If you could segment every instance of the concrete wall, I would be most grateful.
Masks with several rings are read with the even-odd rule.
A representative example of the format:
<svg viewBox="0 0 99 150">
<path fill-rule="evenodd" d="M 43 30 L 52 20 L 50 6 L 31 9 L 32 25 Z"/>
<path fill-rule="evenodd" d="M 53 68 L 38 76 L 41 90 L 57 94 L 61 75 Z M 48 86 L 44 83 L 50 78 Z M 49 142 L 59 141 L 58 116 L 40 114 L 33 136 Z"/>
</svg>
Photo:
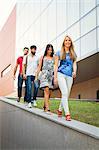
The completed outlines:
<svg viewBox="0 0 99 150">
<path fill-rule="evenodd" d="M 99 77 L 92 79 L 87 81 L 76 84 L 75 83 L 72 89 L 70 97 L 73 98 L 78 98 L 79 93 L 81 95 L 81 99 L 97 99 L 97 90 L 99 90 Z"/>
<path fill-rule="evenodd" d="M 12 92 L 13 92 L 14 88 L 13 71 L 13 70 L 15 63 L 15 51 L 16 35 L 16 7 L 14 7 L 14 8 L 8 19 L 0 32 L 0 95 L 6 95 Z M 11 69 L 3 76 L 2 77 L 2 72 L 7 66 L 11 65 Z"/>
<path fill-rule="evenodd" d="M 0 109 L 0 150 L 1 150 L 1 135 L 3 135 L 1 134 L 1 124 L 3 124 L 1 123 L 1 109 Z M 0 103 L 0 106 L 1 106 L 1 103 Z M 1 108 L 1 107 L 0 108 Z"/>
<path fill-rule="evenodd" d="M 0 101 L 0 127 L 1 135 L 0 133 L 1 139 L 1 149 L 8 150 L 98 150 L 99 148 L 99 141 L 96 139 L 74 130 L 59 124 L 51 121 L 43 117 L 41 117 L 30 112 L 25 111 L 17 107 L 11 105 L 4 102 Z M 21 103 L 19 106 L 20 107 Z"/>
</svg>

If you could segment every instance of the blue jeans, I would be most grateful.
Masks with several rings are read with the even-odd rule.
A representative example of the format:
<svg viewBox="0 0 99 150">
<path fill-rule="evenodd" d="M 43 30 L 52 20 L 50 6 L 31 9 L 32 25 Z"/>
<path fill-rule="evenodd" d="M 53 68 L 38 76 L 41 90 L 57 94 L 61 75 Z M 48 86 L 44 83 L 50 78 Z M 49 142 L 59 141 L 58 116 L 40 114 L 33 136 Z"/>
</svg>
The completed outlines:
<svg viewBox="0 0 99 150">
<path fill-rule="evenodd" d="M 39 85 L 38 81 L 34 81 L 34 89 L 33 96 L 33 100 L 36 100 L 37 95 L 38 91 Z"/>
<path fill-rule="evenodd" d="M 31 96 L 32 98 L 32 81 L 33 83 L 34 89 L 33 96 L 33 100 L 36 100 L 37 95 L 39 86 L 38 84 L 39 83 L 33 80 L 35 80 L 35 76 L 29 75 L 31 76 L 27 76 L 26 84 L 27 86 L 26 90 L 27 92 L 27 99 L 28 103 L 30 103 L 32 99 Z"/>
<path fill-rule="evenodd" d="M 19 74 L 18 77 L 18 97 L 21 98 L 22 96 L 22 88 L 23 80 L 23 76 Z M 26 86 L 26 80 L 25 83 L 25 92 L 24 101 L 27 101 L 27 97 Z"/>
<path fill-rule="evenodd" d="M 22 75 L 19 74 L 18 77 L 18 97 L 21 98 L 22 94 L 22 89 L 23 79 Z"/>
<path fill-rule="evenodd" d="M 25 93 L 24 98 L 24 102 L 27 102 L 27 83 L 25 79 Z"/>
</svg>

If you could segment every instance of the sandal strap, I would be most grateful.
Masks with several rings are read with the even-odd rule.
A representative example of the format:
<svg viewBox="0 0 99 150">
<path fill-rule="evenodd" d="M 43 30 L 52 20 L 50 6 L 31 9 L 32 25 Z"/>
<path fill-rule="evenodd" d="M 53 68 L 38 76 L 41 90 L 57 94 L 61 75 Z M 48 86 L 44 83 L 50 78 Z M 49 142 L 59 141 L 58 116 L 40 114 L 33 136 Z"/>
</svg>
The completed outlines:
<svg viewBox="0 0 99 150">
<path fill-rule="evenodd" d="M 67 115 L 66 116 L 66 120 L 71 120 L 70 114 L 69 114 Z"/>
<path fill-rule="evenodd" d="M 61 115 L 62 115 L 62 111 L 59 111 L 58 109 L 58 114 Z"/>
</svg>

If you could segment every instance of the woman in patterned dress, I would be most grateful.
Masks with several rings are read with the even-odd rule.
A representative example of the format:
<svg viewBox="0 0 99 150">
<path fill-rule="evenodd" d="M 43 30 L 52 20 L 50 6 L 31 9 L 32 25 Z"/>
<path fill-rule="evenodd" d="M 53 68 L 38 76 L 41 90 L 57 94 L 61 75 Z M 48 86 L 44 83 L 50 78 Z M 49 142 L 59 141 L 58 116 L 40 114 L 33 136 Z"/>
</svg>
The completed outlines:
<svg viewBox="0 0 99 150">
<path fill-rule="evenodd" d="M 50 44 L 49 43 L 46 47 L 45 51 L 44 56 L 40 58 L 39 63 L 37 74 L 38 75 L 41 70 L 41 72 L 39 77 L 40 83 L 40 89 L 41 87 L 44 91 L 44 110 L 45 112 L 49 112 L 50 111 L 49 106 L 50 90 L 53 89 L 52 78 L 53 80 L 54 66 L 54 59 L 53 54 L 54 56 L 54 50 L 52 45 Z"/>
</svg>

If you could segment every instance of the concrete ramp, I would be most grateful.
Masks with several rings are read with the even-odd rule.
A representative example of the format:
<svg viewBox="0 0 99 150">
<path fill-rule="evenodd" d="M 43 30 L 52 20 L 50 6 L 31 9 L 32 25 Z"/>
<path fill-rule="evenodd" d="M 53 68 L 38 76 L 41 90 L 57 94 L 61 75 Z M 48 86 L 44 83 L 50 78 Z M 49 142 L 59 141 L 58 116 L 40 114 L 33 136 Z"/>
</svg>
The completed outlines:
<svg viewBox="0 0 99 150">
<path fill-rule="evenodd" d="M 0 97 L 0 150 L 99 150 L 99 128 L 83 123 L 73 120 L 70 122 L 65 121 L 64 117 L 60 119 L 58 118 L 56 114 L 49 115 L 43 112 L 44 111 L 36 108 L 29 109 L 23 104 L 10 100 L 6 98 Z"/>
</svg>

